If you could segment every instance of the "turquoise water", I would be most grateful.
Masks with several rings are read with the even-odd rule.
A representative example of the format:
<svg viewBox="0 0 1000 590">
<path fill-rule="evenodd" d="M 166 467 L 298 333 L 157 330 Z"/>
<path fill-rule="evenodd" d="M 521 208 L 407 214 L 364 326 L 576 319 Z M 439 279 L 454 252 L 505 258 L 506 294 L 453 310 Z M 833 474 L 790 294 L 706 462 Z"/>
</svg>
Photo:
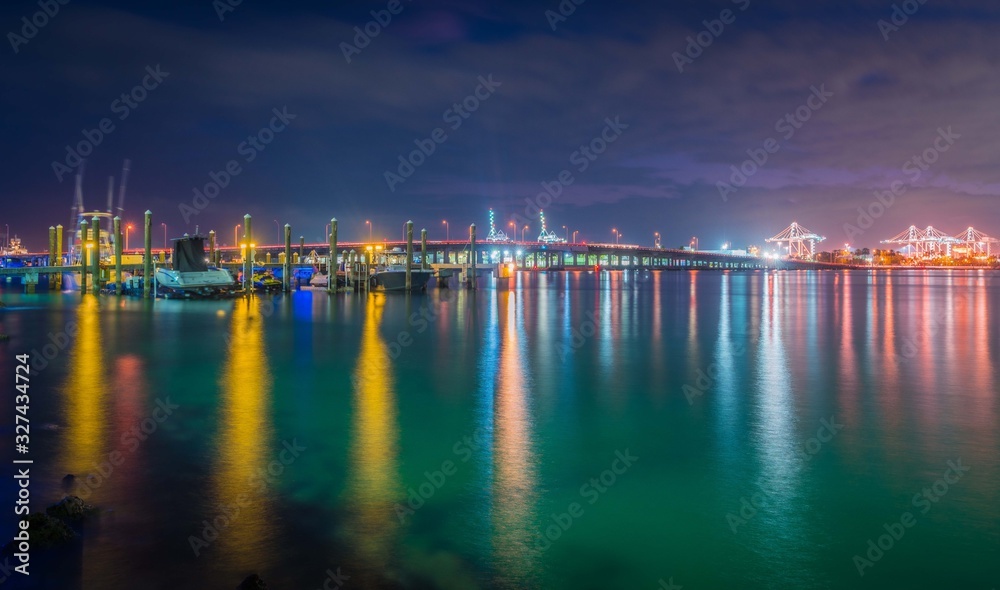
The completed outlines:
<svg viewBox="0 0 1000 590">
<path fill-rule="evenodd" d="M 232 588 L 252 571 L 277 588 L 517 588 L 1000 588 L 1000 464 L 998 388 L 1000 282 L 988 272 L 854 272 L 521 273 L 512 292 L 433 290 L 425 295 L 329 295 L 308 291 L 252 301 L 185 302 L 3 293 L 0 330 L 12 338 L 0 345 L 1 437 L 13 437 L 13 354 L 35 350 L 31 408 L 32 510 L 39 511 L 65 494 L 64 475 L 77 475 L 73 490 L 103 511 L 68 551 L 34 555 L 31 582 L 43 588 Z M 16 485 L 5 476 L 2 501 L 13 503 Z M 4 509 L 3 534 L 14 533 L 13 514 Z M 17 573 L 3 587 L 28 587 Z"/>
</svg>

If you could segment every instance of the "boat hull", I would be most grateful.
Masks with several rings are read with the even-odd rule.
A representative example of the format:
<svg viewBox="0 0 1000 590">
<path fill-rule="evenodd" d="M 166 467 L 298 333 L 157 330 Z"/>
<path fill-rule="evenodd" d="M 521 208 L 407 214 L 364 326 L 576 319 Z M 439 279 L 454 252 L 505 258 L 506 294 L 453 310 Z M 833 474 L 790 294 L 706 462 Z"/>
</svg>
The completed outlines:
<svg viewBox="0 0 1000 590">
<path fill-rule="evenodd" d="M 235 291 L 237 286 L 233 277 L 229 271 L 224 269 L 210 269 L 206 271 L 194 272 L 183 272 L 169 269 L 159 268 L 155 273 L 157 292 L 165 296 L 178 295 L 186 297 L 197 296 L 216 296 L 225 295 Z"/>
<path fill-rule="evenodd" d="M 329 286 L 329 274 L 315 273 L 309 282 L 309 287 L 326 288 Z M 338 290 L 344 288 L 346 285 L 345 274 L 338 272 L 336 279 L 336 287 Z"/>
<path fill-rule="evenodd" d="M 406 291 L 406 274 L 404 270 L 379 271 L 373 275 L 372 280 L 374 289 L 388 291 Z M 425 290 L 429 280 L 434 276 L 434 271 L 418 269 L 411 270 L 411 291 L 420 291 Z"/>
</svg>

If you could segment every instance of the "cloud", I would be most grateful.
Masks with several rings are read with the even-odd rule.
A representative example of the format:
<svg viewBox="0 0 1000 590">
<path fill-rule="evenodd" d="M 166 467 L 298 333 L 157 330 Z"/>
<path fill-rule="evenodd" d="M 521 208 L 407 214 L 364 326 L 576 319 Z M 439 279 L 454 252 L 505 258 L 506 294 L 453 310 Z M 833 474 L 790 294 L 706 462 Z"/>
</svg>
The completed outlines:
<svg viewBox="0 0 1000 590">
<path fill-rule="evenodd" d="M 134 160 L 136 196 L 176 202 L 233 155 L 236 144 L 261 125 L 271 107 L 286 105 L 300 117 L 232 188 L 239 200 L 219 206 L 220 216 L 244 207 L 271 208 L 275 194 L 292 195 L 304 223 L 317 206 L 360 211 L 359 196 L 387 203 L 390 209 L 427 207 L 427 219 L 448 207 L 475 220 L 485 206 L 514 207 L 566 167 L 570 153 L 599 133 L 605 117 L 618 115 L 632 127 L 568 190 L 554 212 L 577 227 L 602 226 L 610 213 L 618 226 L 644 228 L 659 222 L 643 212 L 643 203 L 681 225 L 706 227 L 723 218 L 747 242 L 808 207 L 819 225 L 840 226 L 877 189 L 900 177 L 902 164 L 931 145 L 939 127 L 951 126 L 962 138 L 916 184 L 941 199 L 979 210 L 981 199 L 999 194 L 995 98 L 1000 92 L 996 61 L 1000 42 L 985 23 L 997 21 L 996 9 L 926 6 L 886 43 L 875 24 L 891 10 L 891 3 L 859 1 L 840 7 L 805 7 L 795 2 L 753 3 L 681 75 L 670 56 L 728 3 L 636 7 L 637 13 L 586 2 L 554 35 L 544 21 L 544 5 L 411 4 L 349 65 L 338 48 L 365 21 L 365 12 L 269 14 L 245 6 L 221 24 L 207 6 L 205 16 L 170 19 L 100 7 L 74 6 L 14 60 L 4 60 L 0 73 L 19 85 L 3 98 L 7 110 L 24 114 L 9 130 L 26 138 L 19 150 L 3 149 L 15 172 L 3 181 L 11 192 L 44 192 L 57 202 L 70 194 L 45 179 L 47 164 L 80 129 L 106 115 L 110 101 L 137 82 L 143 66 L 160 62 L 173 76 L 108 142 L 91 170 L 107 168 L 127 154 Z M 381 176 L 404 150 L 442 124 L 443 111 L 472 92 L 479 74 L 502 80 L 502 86 L 395 195 L 388 193 Z M 825 84 L 835 96 L 793 135 L 726 207 L 714 186 L 768 137 L 778 137 L 774 123 L 807 100 L 811 86 Z M 936 212 L 928 200 L 898 211 L 931 218 Z M 987 211 L 984 223 L 1000 226 L 1000 217 Z M 207 213 L 202 225 L 223 222 Z"/>
</svg>

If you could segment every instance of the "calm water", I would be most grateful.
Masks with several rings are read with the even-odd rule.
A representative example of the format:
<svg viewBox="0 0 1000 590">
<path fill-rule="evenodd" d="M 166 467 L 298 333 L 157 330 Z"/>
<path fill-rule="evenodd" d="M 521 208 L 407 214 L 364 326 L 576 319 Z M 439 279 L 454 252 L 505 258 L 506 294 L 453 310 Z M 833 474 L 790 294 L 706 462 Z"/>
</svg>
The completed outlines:
<svg viewBox="0 0 1000 590">
<path fill-rule="evenodd" d="M 231 588 L 255 571 L 276 589 L 320 589 L 339 568 L 345 588 L 648 588 L 819 588 L 1000 588 L 1000 410 L 997 371 L 1000 355 L 1000 279 L 988 273 L 592 273 L 521 274 L 516 292 L 434 290 L 423 296 L 335 296 L 304 291 L 271 300 L 212 302 L 141 301 L 4 293 L 0 326 L 12 339 L 0 345 L 2 447 L 11 453 L 14 354 L 34 349 L 40 359 L 49 336 L 79 327 L 79 336 L 32 378 L 32 509 L 38 511 L 62 497 L 64 474 L 77 474 L 76 492 L 103 510 L 74 549 L 33 558 L 31 581 L 46 588 Z M 856 563 L 887 530 L 903 535 L 869 565 Z M 14 503 L 14 481 L 4 476 L 2 503 Z M 16 526 L 7 507 L 0 522 L 8 539 Z M 22 587 L 18 573 L 3 587 Z"/>
</svg>

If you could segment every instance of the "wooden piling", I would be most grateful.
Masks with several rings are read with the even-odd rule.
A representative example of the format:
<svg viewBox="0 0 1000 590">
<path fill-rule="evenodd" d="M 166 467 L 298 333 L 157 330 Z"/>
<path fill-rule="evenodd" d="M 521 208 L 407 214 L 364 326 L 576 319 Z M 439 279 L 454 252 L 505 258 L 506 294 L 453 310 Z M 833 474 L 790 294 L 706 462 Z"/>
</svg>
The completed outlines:
<svg viewBox="0 0 1000 590">
<path fill-rule="evenodd" d="M 56 264 L 62 267 L 63 263 L 62 257 L 63 253 L 63 227 L 60 223 L 56 228 L 55 247 L 56 245 Z M 61 290 L 62 278 L 62 274 L 58 274 L 55 276 L 56 288 Z"/>
<path fill-rule="evenodd" d="M 291 259 L 291 225 L 286 223 L 284 227 L 284 248 L 283 281 L 283 289 L 287 294 L 291 289 L 291 276 L 292 272 Z"/>
<path fill-rule="evenodd" d="M 86 294 L 87 290 L 87 277 L 89 266 L 88 248 L 89 242 L 89 224 L 86 219 L 82 219 L 80 223 L 80 251 L 81 282 L 80 284 L 81 294 Z"/>
<path fill-rule="evenodd" d="M 209 257 L 210 263 L 214 266 L 218 266 L 218 253 L 216 241 L 216 234 L 215 230 L 210 230 L 208 235 L 209 239 Z"/>
<path fill-rule="evenodd" d="M 347 273 L 348 280 L 352 289 L 356 289 L 355 272 L 355 265 L 356 253 L 353 249 L 349 252 L 347 260 L 348 260 Z"/>
<path fill-rule="evenodd" d="M 122 260 L 123 244 L 122 239 L 121 220 L 120 216 L 114 216 L 113 221 L 114 249 L 116 286 L 116 295 L 121 296 L 123 293 L 123 279 Z"/>
<path fill-rule="evenodd" d="M 251 225 L 252 219 L 250 214 L 245 214 L 244 219 L 244 230 L 243 257 L 243 278 L 244 282 L 243 286 L 245 293 L 250 294 L 253 286 L 252 275 L 253 264 L 252 259 L 252 250 L 251 246 L 252 236 L 252 230 Z"/>
<path fill-rule="evenodd" d="M 327 289 L 328 293 L 332 293 L 336 291 L 337 272 L 339 267 L 337 260 L 338 223 L 336 218 L 331 218 L 330 225 L 329 245 L 328 278 L 328 285 Z"/>
<path fill-rule="evenodd" d="M 304 236 L 300 236 L 299 252 L 300 261 L 304 256 L 304 249 L 305 241 Z"/>
<path fill-rule="evenodd" d="M 407 292 L 410 292 L 412 288 L 412 274 L 413 252 L 413 223 L 411 219 L 406 222 L 406 252 L 405 275 L 405 288 Z"/>
<path fill-rule="evenodd" d="M 101 280 L 99 263 L 100 265 L 100 219 L 95 215 L 91 221 L 91 231 L 92 251 L 91 255 L 92 275 L 92 293 L 95 295 L 99 294 Z"/>
<path fill-rule="evenodd" d="M 349 288 L 349 274 L 350 270 L 348 252 L 346 249 L 342 253 L 342 260 L 344 265 L 345 275 L 345 289 Z"/>
<path fill-rule="evenodd" d="M 477 279 L 476 270 L 476 226 L 474 223 L 470 225 L 470 254 L 471 266 L 470 264 L 471 275 L 469 278 L 469 288 L 474 289 L 476 288 L 476 277 Z"/>
<path fill-rule="evenodd" d="M 143 298 L 147 299 L 151 297 L 153 274 L 152 245 L 152 214 L 150 210 L 144 212 L 144 245 L 143 268 Z"/>
<path fill-rule="evenodd" d="M 421 270 L 427 270 L 429 266 L 427 258 L 427 229 L 421 229 Z"/>
<path fill-rule="evenodd" d="M 56 232 L 54 226 L 49 226 L 49 267 L 57 265 L 55 252 L 56 248 L 55 241 L 55 236 Z M 51 272 L 48 276 L 48 280 L 49 290 L 53 290 L 55 287 L 55 274 Z"/>
</svg>

